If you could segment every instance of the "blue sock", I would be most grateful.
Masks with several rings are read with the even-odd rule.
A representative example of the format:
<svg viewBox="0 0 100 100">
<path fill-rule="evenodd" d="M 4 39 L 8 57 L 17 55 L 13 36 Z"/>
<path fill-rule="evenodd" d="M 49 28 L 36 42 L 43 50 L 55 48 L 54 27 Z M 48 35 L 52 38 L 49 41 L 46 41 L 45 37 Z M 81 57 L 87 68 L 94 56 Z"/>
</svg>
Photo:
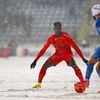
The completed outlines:
<svg viewBox="0 0 100 100">
<path fill-rule="evenodd" d="M 96 70 L 99 77 L 100 77 L 100 70 Z"/>
<path fill-rule="evenodd" d="M 94 65 L 93 63 L 89 63 L 88 65 L 87 63 L 87 68 L 85 76 L 86 81 L 87 80 L 89 80 L 93 71 Z"/>
</svg>

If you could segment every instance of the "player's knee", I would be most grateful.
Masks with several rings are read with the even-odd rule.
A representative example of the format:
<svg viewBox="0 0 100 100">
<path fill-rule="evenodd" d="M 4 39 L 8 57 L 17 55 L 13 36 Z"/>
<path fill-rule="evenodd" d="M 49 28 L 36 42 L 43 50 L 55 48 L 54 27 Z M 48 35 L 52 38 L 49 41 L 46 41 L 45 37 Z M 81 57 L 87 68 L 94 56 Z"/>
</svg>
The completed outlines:
<svg viewBox="0 0 100 100">
<path fill-rule="evenodd" d="M 72 67 L 76 67 L 76 64 L 74 60 L 72 59 L 70 59 L 67 64 L 67 65 Z"/>
<path fill-rule="evenodd" d="M 47 69 L 48 67 L 49 69 L 49 65 L 46 61 L 43 65 L 43 67 Z"/>
<path fill-rule="evenodd" d="M 45 68 L 50 68 L 48 67 L 54 66 L 54 64 L 51 60 L 47 60 L 43 65 Z"/>
<path fill-rule="evenodd" d="M 97 59 L 93 57 L 92 56 L 88 62 L 89 65 L 89 63 L 96 64 L 98 61 L 98 59 Z"/>
</svg>

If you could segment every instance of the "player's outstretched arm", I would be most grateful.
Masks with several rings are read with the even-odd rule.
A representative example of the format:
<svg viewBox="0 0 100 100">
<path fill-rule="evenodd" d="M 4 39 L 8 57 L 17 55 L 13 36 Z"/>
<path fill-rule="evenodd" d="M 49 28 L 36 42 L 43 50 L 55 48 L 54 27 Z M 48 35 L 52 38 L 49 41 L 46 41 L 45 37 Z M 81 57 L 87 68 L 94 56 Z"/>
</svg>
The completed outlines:
<svg viewBox="0 0 100 100">
<path fill-rule="evenodd" d="M 78 55 L 82 58 L 83 62 L 87 64 L 88 62 L 89 61 L 85 58 L 84 58 L 83 54 L 80 49 L 73 40 L 72 38 L 68 38 L 69 42 L 70 45 L 74 48 Z"/>
<path fill-rule="evenodd" d="M 35 68 L 36 64 L 36 63 L 38 60 L 45 52 L 50 45 L 49 39 L 44 45 L 42 49 L 40 51 L 35 59 L 30 66 L 30 70 L 31 68 Z"/>
</svg>

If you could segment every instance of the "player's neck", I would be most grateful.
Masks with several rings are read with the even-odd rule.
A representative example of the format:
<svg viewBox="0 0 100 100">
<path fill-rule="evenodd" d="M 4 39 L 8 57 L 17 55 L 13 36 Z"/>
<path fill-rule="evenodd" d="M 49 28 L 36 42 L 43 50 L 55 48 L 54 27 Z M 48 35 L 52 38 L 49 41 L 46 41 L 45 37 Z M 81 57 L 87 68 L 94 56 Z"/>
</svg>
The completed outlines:
<svg viewBox="0 0 100 100">
<path fill-rule="evenodd" d="M 61 34 L 56 34 L 57 39 L 58 38 L 62 36 L 62 32 Z"/>
</svg>

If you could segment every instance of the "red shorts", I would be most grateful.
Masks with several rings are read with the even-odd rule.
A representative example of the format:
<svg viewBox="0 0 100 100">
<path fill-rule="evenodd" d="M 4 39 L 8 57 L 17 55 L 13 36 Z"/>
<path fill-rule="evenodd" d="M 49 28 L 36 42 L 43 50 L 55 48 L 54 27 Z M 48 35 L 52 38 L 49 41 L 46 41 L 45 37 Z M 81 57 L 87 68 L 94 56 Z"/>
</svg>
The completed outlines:
<svg viewBox="0 0 100 100">
<path fill-rule="evenodd" d="M 65 61 L 66 63 L 71 59 L 73 58 L 73 54 L 61 55 L 55 53 L 48 59 L 51 59 L 54 63 L 56 65 L 62 61 Z"/>
</svg>

